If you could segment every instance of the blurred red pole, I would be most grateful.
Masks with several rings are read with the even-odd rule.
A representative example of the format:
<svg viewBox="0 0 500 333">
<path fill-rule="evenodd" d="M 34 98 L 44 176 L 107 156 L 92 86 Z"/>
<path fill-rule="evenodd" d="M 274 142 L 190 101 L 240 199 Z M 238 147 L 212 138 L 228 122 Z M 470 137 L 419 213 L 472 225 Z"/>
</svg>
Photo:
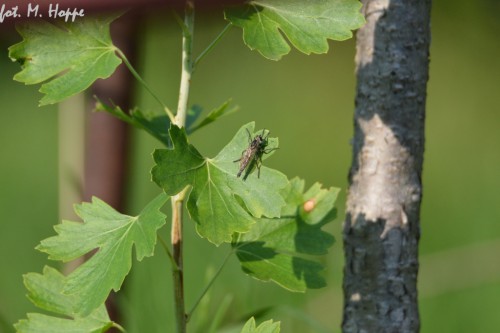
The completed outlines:
<svg viewBox="0 0 500 333">
<path fill-rule="evenodd" d="M 125 123 L 103 112 L 90 112 L 88 119 L 86 134 L 84 192 L 83 201 L 90 201 L 92 196 L 98 197 L 119 211 L 123 211 L 125 192 L 125 180 L 129 147 L 128 142 L 128 129 Z M 92 87 L 92 93 L 105 102 L 110 100 L 125 110 L 129 110 L 132 104 L 133 88 L 133 77 L 124 65 L 121 65 L 111 77 L 105 80 L 97 80 Z M 112 24 L 111 31 L 114 44 L 124 52 L 133 65 L 135 59 L 137 40 L 137 16 L 126 15 Z M 113 321 L 119 322 L 121 317 L 116 303 L 114 294 L 112 292 L 106 303 L 110 316 Z M 92 99 L 89 104 L 92 108 L 95 104 L 92 96 L 88 96 Z"/>
</svg>

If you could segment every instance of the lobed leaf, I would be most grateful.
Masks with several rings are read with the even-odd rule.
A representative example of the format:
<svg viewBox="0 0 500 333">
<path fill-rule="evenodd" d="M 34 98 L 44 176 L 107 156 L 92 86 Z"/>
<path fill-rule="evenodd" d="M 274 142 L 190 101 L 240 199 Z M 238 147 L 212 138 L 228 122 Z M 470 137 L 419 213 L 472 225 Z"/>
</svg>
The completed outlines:
<svg viewBox="0 0 500 333">
<path fill-rule="evenodd" d="M 214 244 L 219 245 L 223 242 L 230 242 L 232 234 L 236 232 L 243 233 L 248 231 L 257 218 L 264 216 L 271 217 L 279 217 L 281 208 L 285 203 L 280 192 L 288 183 L 286 176 L 275 170 L 262 166 L 260 176 L 250 170 L 243 178 L 237 178 L 238 164 L 234 162 L 248 146 L 248 138 L 247 131 L 254 133 L 254 122 L 240 128 L 228 145 L 213 159 L 205 158 L 187 141 L 185 130 L 172 125 L 169 132 L 173 145 L 173 149 L 160 149 L 155 151 L 153 155 L 156 164 L 152 170 L 152 179 L 157 184 L 169 195 L 175 195 L 188 186 L 192 186 L 187 205 L 190 215 L 195 222 L 198 233 Z M 269 148 L 278 147 L 278 140 L 274 138 L 269 138 Z M 263 155 L 264 159 L 273 153 Z"/>
<path fill-rule="evenodd" d="M 9 57 L 14 61 L 21 62 L 22 70 L 14 76 L 14 80 L 30 85 L 44 82 L 39 90 L 46 95 L 40 101 L 40 105 L 54 104 L 86 89 L 97 79 L 109 77 L 121 62 L 120 58 L 115 54 L 116 48 L 112 43 L 109 31 L 109 25 L 117 17 L 113 16 L 106 17 L 85 17 L 75 22 L 54 24 L 41 20 L 26 20 L 16 26 L 18 32 L 23 37 L 23 41 L 9 48 Z"/>
<path fill-rule="evenodd" d="M 304 181 L 297 178 L 290 181 L 289 185 L 283 192 L 287 205 L 282 209 L 280 218 L 260 218 L 248 233 L 236 235 L 233 245 L 243 270 L 248 274 L 260 280 L 267 281 L 271 280 L 289 290 L 302 292 L 309 288 L 319 288 L 325 286 L 325 280 L 320 274 L 324 267 L 318 262 L 308 256 L 326 254 L 328 249 L 334 242 L 334 237 L 320 229 L 335 217 L 334 203 L 339 189 L 320 190 L 320 186 L 316 184 L 309 191 L 304 194 Z M 316 208 L 321 212 L 315 213 L 313 208 L 306 217 L 307 223 L 301 213 L 302 205 L 312 198 L 317 202 Z"/>
<path fill-rule="evenodd" d="M 118 291 L 131 267 L 132 247 L 135 243 L 136 258 L 140 261 L 145 257 L 153 254 L 155 244 L 157 239 L 156 232 L 165 222 L 165 215 L 159 211 L 167 199 L 166 194 L 161 194 L 148 204 L 138 216 L 129 216 L 121 214 L 99 199 L 94 197 L 91 203 L 85 203 L 75 206 L 75 211 L 82 219 L 84 223 L 65 221 L 61 224 L 54 227 L 58 235 L 43 240 L 37 249 L 48 254 L 50 259 L 69 261 L 79 257 L 95 249 L 99 249 L 92 257 L 67 276 L 62 292 L 69 295 L 75 295 L 75 309 L 79 315 L 86 316 L 103 303 L 111 290 Z"/>
<path fill-rule="evenodd" d="M 29 273 L 24 276 L 24 283 L 28 291 L 28 298 L 38 307 L 45 310 L 65 316 L 63 317 L 57 317 L 35 313 L 31 313 L 27 314 L 27 319 L 21 320 L 14 325 L 18 332 L 29 333 L 31 332 L 36 333 L 79 332 L 83 333 L 106 332 L 113 324 L 108 315 L 104 304 L 102 304 L 88 316 L 82 317 L 78 315 L 75 306 L 76 295 L 67 295 L 62 293 L 65 282 L 65 277 L 52 267 L 44 266 L 43 274 L 33 273 Z"/>
<path fill-rule="evenodd" d="M 95 312 L 88 316 L 83 318 L 68 319 L 35 313 L 27 313 L 27 319 L 21 320 L 15 324 L 16 331 L 24 333 L 90 333 L 107 332 L 113 325 L 112 323 L 106 320 L 107 314 L 105 306 L 101 305 Z"/>
<path fill-rule="evenodd" d="M 263 56 L 272 60 L 278 60 L 284 55 L 289 53 L 290 47 L 284 37 L 285 35 L 289 42 L 300 51 L 306 54 L 315 53 L 326 53 L 328 49 L 327 39 L 344 40 L 352 37 L 352 30 L 359 28 L 363 25 L 364 19 L 360 11 L 361 3 L 356 0 L 249 0 L 244 5 L 232 7 L 225 10 L 225 18 L 233 24 L 242 28 L 244 42 L 251 49 L 257 49 Z"/>
<path fill-rule="evenodd" d="M 243 328 L 241 332 L 242 333 L 279 333 L 280 331 L 280 322 L 275 322 L 274 324 L 272 320 L 269 320 L 261 323 L 257 328 L 256 325 L 254 317 L 251 317 L 246 323 Z"/>
</svg>

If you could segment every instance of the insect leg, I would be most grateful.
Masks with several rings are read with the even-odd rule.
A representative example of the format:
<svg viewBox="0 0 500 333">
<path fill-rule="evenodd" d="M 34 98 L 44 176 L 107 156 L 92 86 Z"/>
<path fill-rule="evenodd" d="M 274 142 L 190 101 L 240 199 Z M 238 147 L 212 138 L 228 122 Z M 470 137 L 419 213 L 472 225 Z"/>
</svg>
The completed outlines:
<svg viewBox="0 0 500 333">
<path fill-rule="evenodd" d="M 252 137 L 248 129 L 249 128 L 245 128 L 247 132 L 248 136 L 248 143 L 250 144 L 252 141 Z"/>
<path fill-rule="evenodd" d="M 261 155 L 260 155 L 256 157 L 256 165 L 258 172 L 258 177 L 260 180 L 260 170 L 262 163 Z"/>
<path fill-rule="evenodd" d="M 270 134 L 270 131 L 266 133 L 268 134 L 264 137 L 264 135 L 263 137 L 265 130 L 264 128 L 261 134 L 262 137 L 264 141 L 266 141 Z"/>
<path fill-rule="evenodd" d="M 263 150 L 262 152 L 266 154 L 267 154 L 275 150 L 279 149 L 279 147 L 274 147 L 276 148 L 271 148 Z"/>
<path fill-rule="evenodd" d="M 242 157 L 243 159 L 243 154 L 244 154 L 246 150 L 243 150 L 241 154 L 241 157 L 239 159 L 232 161 L 234 162 L 232 163 L 241 161 Z"/>
</svg>

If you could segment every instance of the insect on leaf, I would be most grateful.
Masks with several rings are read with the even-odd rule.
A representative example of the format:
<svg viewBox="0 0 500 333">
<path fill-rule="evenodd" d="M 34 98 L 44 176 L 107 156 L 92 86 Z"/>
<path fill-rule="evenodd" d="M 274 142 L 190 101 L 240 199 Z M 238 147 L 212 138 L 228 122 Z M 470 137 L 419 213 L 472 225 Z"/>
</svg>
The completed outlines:
<svg viewBox="0 0 500 333">
<path fill-rule="evenodd" d="M 37 249 L 48 254 L 50 259 L 59 260 L 66 262 L 79 257 L 95 249 L 99 249 L 92 257 L 67 276 L 65 285 L 62 292 L 69 295 L 77 295 L 75 308 L 79 315 L 86 316 L 103 303 L 111 290 L 118 291 L 131 268 L 132 260 L 132 246 L 135 245 L 135 251 L 137 260 L 141 261 L 145 256 L 152 256 L 157 237 L 156 232 L 165 222 L 165 215 L 159 211 L 168 198 L 163 192 L 147 205 L 138 216 L 130 216 L 121 214 L 99 199 L 94 197 L 91 203 L 85 203 L 75 206 L 75 211 L 82 219 L 84 223 L 66 221 L 54 227 L 58 235 L 43 240 Z"/>
<path fill-rule="evenodd" d="M 271 217 L 279 217 L 281 208 L 285 203 L 280 192 L 288 183 L 286 176 L 274 169 L 262 167 L 260 179 L 254 171 L 244 180 L 237 178 L 238 164 L 234 162 L 248 146 L 248 138 L 247 131 L 254 133 L 254 122 L 240 128 L 237 133 L 214 159 L 204 158 L 187 140 L 185 130 L 172 125 L 169 132 L 173 145 L 173 149 L 160 149 L 155 151 L 153 155 L 156 164 L 152 170 L 152 179 L 157 184 L 169 195 L 175 195 L 188 185 L 192 186 L 187 205 L 190 215 L 196 223 L 196 229 L 200 235 L 216 245 L 231 241 L 233 232 L 243 233 L 248 231 L 257 218 L 264 216 Z M 278 140 L 274 138 L 269 138 L 269 147 L 278 147 Z"/>
<path fill-rule="evenodd" d="M 352 30 L 359 28 L 364 24 L 364 18 L 360 12 L 361 4 L 358 0 L 316 0 L 312 1 L 296 0 L 250 0 L 243 5 L 231 7 L 225 10 L 225 18 L 233 24 L 243 29 L 243 38 L 246 45 L 251 49 L 256 49 L 265 57 L 272 60 L 278 60 L 284 55 L 289 53 L 290 47 L 285 38 L 300 51 L 306 54 L 315 53 L 326 53 L 328 49 L 327 39 L 340 40 L 345 40 L 352 37 Z"/>
<path fill-rule="evenodd" d="M 321 274 L 323 267 L 320 263 L 311 258 L 312 255 L 324 255 L 335 240 L 332 236 L 321 229 L 324 225 L 332 220 L 335 216 L 334 204 L 338 193 L 338 189 L 320 190 L 320 186 L 316 184 L 304 194 L 304 181 L 297 178 L 290 180 L 289 186 L 282 192 L 288 204 L 282 209 L 280 218 L 260 218 L 248 233 L 238 235 L 232 245 L 235 249 L 243 270 L 248 274 L 260 280 L 267 281 L 272 280 L 283 287 L 292 291 L 302 292 L 307 289 L 324 287 L 326 283 Z M 302 206 L 309 200 L 316 200 L 317 208 L 321 210 L 318 214 L 314 213 L 314 208 L 308 213 L 301 213 Z M 303 216 L 311 213 L 306 224 Z"/>
<path fill-rule="evenodd" d="M 104 304 L 102 304 L 95 310 L 85 317 L 79 316 L 75 307 L 77 295 L 68 295 L 61 293 L 64 287 L 65 279 L 63 275 L 53 268 L 47 266 L 44 267 L 43 274 L 31 273 L 24 275 L 24 283 L 28 291 L 28 298 L 39 308 L 58 314 L 63 316 L 58 317 L 35 313 L 29 313 L 26 319 L 21 320 L 14 325 L 18 332 L 36 333 L 43 332 L 106 332 L 113 324 L 108 315 Z"/>
<path fill-rule="evenodd" d="M 116 48 L 112 43 L 109 31 L 109 25 L 116 17 L 111 15 L 104 17 L 86 17 L 73 22 L 55 24 L 41 20 L 26 20 L 15 26 L 24 41 L 9 47 L 9 57 L 14 61 L 21 62 L 22 70 L 14 76 L 14 80 L 30 85 L 32 84 L 43 83 L 39 91 L 46 95 L 40 100 L 40 105 L 54 104 L 86 89 L 97 79 L 109 77 L 121 62 L 120 58 L 115 54 Z"/>
</svg>

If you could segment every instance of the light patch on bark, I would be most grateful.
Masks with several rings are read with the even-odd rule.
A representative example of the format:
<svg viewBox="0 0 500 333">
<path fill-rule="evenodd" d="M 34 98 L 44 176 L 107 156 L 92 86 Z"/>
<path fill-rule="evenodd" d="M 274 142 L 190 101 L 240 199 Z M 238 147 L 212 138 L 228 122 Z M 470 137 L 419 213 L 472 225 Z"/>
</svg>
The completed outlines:
<svg viewBox="0 0 500 333">
<path fill-rule="evenodd" d="M 367 31 L 366 36 L 363 36 L 364 42 L 362 45 L 362 50 L 358 50 L 356 54 L 355 60 L 357 67 L 362 67 L 372 62 L 373 57 L 374 53 L 374 47 L 375 37 L 372 31 Z M 389 6 L 390 2 L 389 0 L 373 0 L 368 2 L 364 2 L 364 6 L 362 7 L 362 11 L 367 21 L 374 21 L 371 24 L 375 25 L 378 20 L 384 14 L 386 10 Z M 365 33 L 362 28 L 357 35 Z"/>
<path fill-rule="evenodd" d="M 412 167 L 413 159 L 406 148 L 402 146 L 390 128 L 382 121 L 377 113 L 370 120 L 359 119 L 359 125 L 365 136 L 365 141 L 362 149 L 357 157 L 359 168 L 353 177 L 347 204 L 348 210 L 353 213 L 352 223 L 355 224 L 358 216 L 363 213 L 366 220 L 374 222 L 381 219 L 386 221 L 385 228 L 380 237 L 383 238 L 391 228 L 404 226 L 409 222 L 404 207 L 404 203 L 412 199 L 408 190 L 411 185 L 411 180 L 407 173 L 400 171 Z"/>
</svg>

